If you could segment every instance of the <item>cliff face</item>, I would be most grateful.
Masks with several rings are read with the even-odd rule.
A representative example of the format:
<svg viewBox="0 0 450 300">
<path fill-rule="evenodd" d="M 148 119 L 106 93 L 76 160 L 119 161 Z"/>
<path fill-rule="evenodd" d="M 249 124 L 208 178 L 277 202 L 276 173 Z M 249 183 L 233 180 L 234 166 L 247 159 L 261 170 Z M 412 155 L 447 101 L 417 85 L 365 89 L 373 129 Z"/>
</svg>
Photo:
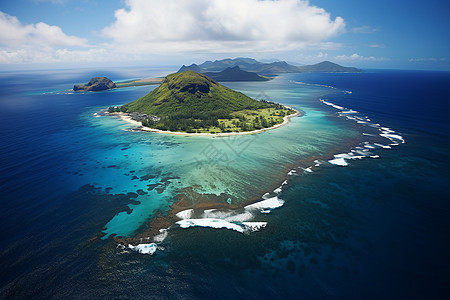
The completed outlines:
<svg viewBox="0 0 450 300">
<path fill-rule="evenodd" d="M 76 91 L 98 91 L 111 89 L 116 87 L 115 83 L 109 79 L 105 77 L 93 77 L 87 84 L 75 85 L 74 86 L 73 90 Z"/>
</svg>

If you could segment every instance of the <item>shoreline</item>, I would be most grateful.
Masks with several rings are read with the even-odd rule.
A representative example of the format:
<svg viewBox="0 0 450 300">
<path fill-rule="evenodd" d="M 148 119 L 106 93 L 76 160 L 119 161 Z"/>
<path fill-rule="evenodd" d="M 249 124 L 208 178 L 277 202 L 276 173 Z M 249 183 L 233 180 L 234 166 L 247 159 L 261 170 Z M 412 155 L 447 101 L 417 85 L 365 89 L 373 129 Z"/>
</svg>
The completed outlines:
<svg viewBox="0 0 450 300">
<path fill-rule="evenodd" d="M 112 115 L 118 116 L 119 119 L 131 124 L 138 126 L 133 130 L 164 134 L 168 134 L 184 136 L 202 136 L 213 137 L 220 136 L 218 137 L 225 136 L 244 135 L 261 133 L 270 130 L 275 129 L 288 124 L 290 119 L 297 116 L 303 116 L 304 114 L 298 110 L 291 107 L 285 107 L 291 109 L 295 111 L 295 113 L 287 116 L 283 116 L 283 122 L 275 125 L 271 127 L 260 129 L 252 131 L 241 132 L 211 133 L 191 133 L 181 132 L 167 131 L 156 129 L 151 128 L 143 126 L 139 121 L 132 120 L 130 116 L 126 113 L 107 113 L 107 115 Z"/>
</svg>

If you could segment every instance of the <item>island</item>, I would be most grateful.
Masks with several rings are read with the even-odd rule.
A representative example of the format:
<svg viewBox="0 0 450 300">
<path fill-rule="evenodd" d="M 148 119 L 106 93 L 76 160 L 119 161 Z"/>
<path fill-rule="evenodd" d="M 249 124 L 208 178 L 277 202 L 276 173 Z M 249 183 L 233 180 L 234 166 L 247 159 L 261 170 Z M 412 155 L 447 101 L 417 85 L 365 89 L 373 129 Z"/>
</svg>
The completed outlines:
<svg viewBox="0 0 450 300">
<path fill-rule="evenodd" d="M 354 67 L 345 67 L 329 61 L 324 61 L 318 64 L 301 66 L 297 67 L 299 72 L 316 72 L 335 73 L 354 73 L 363 72 L 359 69 Z"/>
<path fill-rule="evenodd" d="M 289 64 L 284 61 L 277 61 L 269 63 L 263 63 L 250 58 L 237 58 L 233 59 L 226 59 L 213 61 L 207 61 L 199 65 L 193 64 L 188 66 L 184 65 L 178 70 L 178 74 L 188 70 L 203 74 L 218 82 L 245 81 L 265 81 L 270 80 L 282 73 L 324 72 L 362 72 L 361 70 L 353 67 L 346 67 L 327 61 L 312 65 L 296 66 Z M 161 77 L 153 78 L 136 79 L 121 81 L 115 83 L 111 80 L 105 77 L 94 77 L 86 84 L 74 85 L 73 91 L 103 91 L 109 89 L 161 84 L 165 78 Z"/>
<path fill-rule="evenodd" d="M 299 115 L 298 111 L 280 104 L 264 100 L 256 100 L 222 85 L 205 75 L 190 70 L 172 74 L 165 77 L 160 86 L 141 98 L 125 105 L 108 108 L 108 113 L 118 115 L 125 120 L 141 126 L 141 130 L 176 134 L 197 135 L 207 135 L 216 134 L 221 135 L 254 133 L 276 128 L 287 123 L 290 117 Z"/>
<path fill-rule="evenodd" d="M 264 63 L 251 58 L 236 58 L 232 59 L 228 58 L 226 59 L 211 61 L 206 61 L 199 65 L 195 64 L 192 64 L 188 66 L 183 65 L 179 71 L 189 70 L 193 70 L 199 73 L 207 74 L 207 72 L 221 72 L 229 68 L 239 67 L 241 70 L 267 76 L 273 76 L 274 74 L 287 73 L 318 72 L 361 72 L 361 70 L 353 67 L 345 67 L 329 61 L 324 61 L 316 64 L 310 65 L 295 66 L 284 61 L 276 61 L 268 63 Z"/>
<path fill-rule="evenodd" d="M 182 72 L 188 70 L 194 71 L 198 73 L 202 73 L 207 76 L 219 82 L 245 81 L 267 81 L 273 79 L 270 77 L 258 75 L 257 73 L 242 70 L 238 65 L 224 69 L 223 71 L 215 72 L 202 72 L 197 65 L 194 64 L 189 66 L 182 66 L 178 72 Z"/>
<path fill-rule="evenodd" d="M 94 77 L 86 84 L 74 85 L 73 90 L 76 91 L 101 91 L 116 88 L 116 84 L 113 81 L 106 77 Z"/>
<path fill-rule="evenodd" d="M 257 73 L 241 70 L 239 66 L 230 67 L 220 72 L 208 72 L 202 73 L 205 75 L 215 80 L 220 82 L 243 81 L 267 81 L 272 79 L 271 77 L 263 76 L 257 74 Z"/>
</svg>

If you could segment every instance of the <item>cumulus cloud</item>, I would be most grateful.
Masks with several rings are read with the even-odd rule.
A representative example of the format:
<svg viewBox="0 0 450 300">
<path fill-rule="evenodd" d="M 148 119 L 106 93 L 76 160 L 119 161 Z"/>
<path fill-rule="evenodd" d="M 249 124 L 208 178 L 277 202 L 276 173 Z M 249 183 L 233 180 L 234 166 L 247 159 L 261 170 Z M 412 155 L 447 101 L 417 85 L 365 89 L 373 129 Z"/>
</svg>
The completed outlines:
<svg viewBox="0 0 450 300">
<path fill-rule="evenodd" d="M 0 45 L 9 48 L 25 47 L 60 46 L 86 46 L 88 42 L 84 39 L 79 37 L 66 35 L 59 26 L 52 26 L 42 22 L 35 24 L 22 25 L 16 17 L 4 13 L 0 11 Z"/>
<path fill-rule="evenodd" d="M 87 40 L 76 36 L 66 35 L 60 27 L 51 25 L 41 22 L 34 24 L 28 24 L 24 25 L 15 17 L 0 11 L 0 64 L 36 63 L 37 62 L 44 63 L 65 61 L 69 57 L 69 53 L 72 53 L 72 58 L 83 61 L 86 59 L 82 57 L 90 57 L 89 54 L 93 54 L 97 50 L 93 49 L 85 50 L 67 50 L 66 47 L 75 48 L 82 48 L 89 47 Z"/>
<path fill-rule="evenodd" d="M 102 35 L 113 39 L 115 45 L 125 51 L 148 52 L 206 51 L 213 52 L 252 51 L 270 51 L 298 49 L 313 44 L 318 44 L 342 32 L 345 27 L 345 22 L 341 17 L 337 17 L 333 20 L 324 9 L 311 5 L 305 0 L 190 0 L 127 0 L 125 8 L 120 9 L 115 12 L 116 21 L 102 30 Z"/>
</svg>

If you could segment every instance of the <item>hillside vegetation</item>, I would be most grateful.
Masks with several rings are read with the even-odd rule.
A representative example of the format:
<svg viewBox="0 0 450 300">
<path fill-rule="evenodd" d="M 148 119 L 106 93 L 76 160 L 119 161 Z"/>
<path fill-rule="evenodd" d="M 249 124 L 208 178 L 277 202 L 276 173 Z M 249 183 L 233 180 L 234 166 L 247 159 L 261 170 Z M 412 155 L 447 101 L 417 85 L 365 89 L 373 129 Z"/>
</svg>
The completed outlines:
<svg viewBox="0 0 450 300">
<path fill-rule="evenodd" d="M 294 112 L 293 110 L 272 102 L 255 100 L 241 93 L 221 85 L 207 76 L 189 70 L 169 75 L 163 80 L 160 86 L 140 99 L 117 108 L 110 108 L 110 112 L 119 111 L 128 113 L 139 112 L 150 117 L 140 120 L 144 126 L 162 130 L 177 131 L 195 133 L 209 133 L 232 132 L 251 131 L 257 129 L 266 128 L 283 122 L 283 117 Z"/>
</svg>

